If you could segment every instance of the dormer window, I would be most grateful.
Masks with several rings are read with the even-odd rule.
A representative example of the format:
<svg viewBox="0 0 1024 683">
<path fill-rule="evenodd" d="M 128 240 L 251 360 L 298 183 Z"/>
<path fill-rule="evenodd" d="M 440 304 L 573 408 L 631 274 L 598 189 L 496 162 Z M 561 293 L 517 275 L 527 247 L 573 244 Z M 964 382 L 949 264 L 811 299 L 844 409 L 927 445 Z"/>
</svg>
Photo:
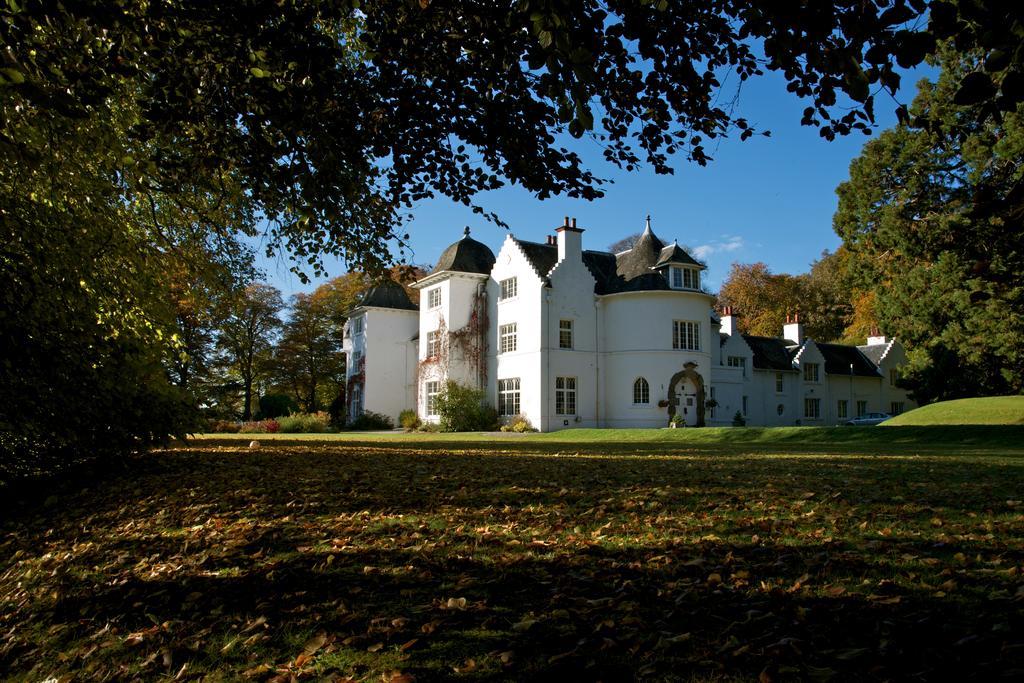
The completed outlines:
<svg viewBox="0 0 1024 683">
<path fill-rule="evenodd" d="M 695 268 L 672 266 L 669 270 L 670 286 L 674 289 L 687 289 L 696 290 L 700 288 L 699 279 L 699 270 Z"/>
</svg>

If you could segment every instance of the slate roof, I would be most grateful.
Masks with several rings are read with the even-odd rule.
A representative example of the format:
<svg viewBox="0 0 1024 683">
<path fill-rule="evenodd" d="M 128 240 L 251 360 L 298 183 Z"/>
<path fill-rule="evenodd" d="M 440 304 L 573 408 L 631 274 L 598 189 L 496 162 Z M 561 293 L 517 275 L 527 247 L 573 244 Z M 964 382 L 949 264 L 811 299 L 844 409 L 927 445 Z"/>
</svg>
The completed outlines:
<svg viewBox="0 0 1024 683">
<path fill-rule="evenodd" d="M 861 345 L 857 347 L 874 365 L 878 366 L 889 344 L 876 344 L 872 345 Z"/>
<path fill-rule="evenodd" d="M 794 371 L 792 360 L 798 347 L 793 341 L 780 338 L 766 337 L 743 334 L 742 337 L 753 352 L 753 365 L 755 369 L 782 371 Z"/>
<path fill-rule="evenodd" d="M 695 266 L 701 269 L 705 269 L 707 267 L 694 259 L 675 242 L 663 248 L 660 253 L 654 267 L 656 268 L 673 263 L 677 263 Z"/>
<path fill-rule="evenodd" d="M 496 259 L 491 249 L 484 244 L 469 237 L 469 231 L 467 227 L 464 238 L 448 246 L 441 255 L 431 274 L 447 271 L 452 271 L 483 274 L 489 274 L 494 266 Z"/>
<path fill-rule="evenodd" d="M 854 365 L 852 374 L 856 376 L 879 377 L 877 366 L 862 353 L 858 347 L 835 344 L 821 343 L 816 343 L 825 360 L 825 374 L 846 375 L 851 375 L 850 365 Z"/>
<path fill-rule="evenodd" d="M 413 304 L 404 288 L 392 280 L 383 280 L 366 291 L 356 307 L 372 307 L 411 310 L 415 311 L 419 308 Z"/>
<path fill-rule="evenodd" d="M 595 293 L 600 295 L 624 292 L 671 290 L 665 276 L 652 269 L 665 254 L 675 262 L 699 264 L 675 244 L 666 247 L 648 226 L 632 248 L 618 254 L 601 251 L 584 250 L 582 254 L 582 260 L 595 278 Z M 546 280 L 547 275 L 557 263 L 557 245 L 542 244 L 513 238 L 538 274 Z"/>
</svg>

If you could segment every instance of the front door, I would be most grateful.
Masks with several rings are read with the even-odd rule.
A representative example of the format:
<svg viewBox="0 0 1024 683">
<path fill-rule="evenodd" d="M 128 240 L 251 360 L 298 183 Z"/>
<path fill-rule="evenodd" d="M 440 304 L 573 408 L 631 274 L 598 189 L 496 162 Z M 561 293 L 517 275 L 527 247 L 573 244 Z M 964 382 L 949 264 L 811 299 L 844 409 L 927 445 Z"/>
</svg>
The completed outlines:
<svg viewBox="0 0 1024 683">
<path fill-rule="evenodd" d="M 677 414 L 682 416 L 683 421 L 686 426 L 697 426 L 698 422 L 696 387 L 691 380 L 685 379 L 679 383 L 676 395 Z"/>
</svg>

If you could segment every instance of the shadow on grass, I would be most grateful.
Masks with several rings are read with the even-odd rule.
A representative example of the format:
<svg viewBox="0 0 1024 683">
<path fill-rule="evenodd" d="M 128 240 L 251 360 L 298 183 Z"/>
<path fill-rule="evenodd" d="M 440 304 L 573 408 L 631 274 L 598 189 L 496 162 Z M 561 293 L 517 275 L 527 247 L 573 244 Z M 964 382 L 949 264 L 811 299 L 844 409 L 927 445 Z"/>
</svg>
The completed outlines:
<svg viewBox="0 0 1024 683">
<path fill-rule="evenodd" d="M 143 458 L 136 470 L 44 506 L 27 503 L 2 525 L 0 571 L 0 669 L 31 678 L 76 671 L 89 678 L 153 677 L 162 673 L 238 678 L 243 672 L 373 676 L 400 668 L 423 681 L 459 676 L 471 679 L 740 677 L 877 679 L 1010 677 L 1024 673 L 1020 568 L 1024 561 L 1021 460 L 999 457 L 878 458 L 874 456 L 724 457 L 742 452 L 684 453 L 687 457 L 560 458 L 503 442 L 510 455 L 377 442 L 285 446 L 279 442 L 248 453 L 214 442 Z M 300 655 L 317 633 L 326 636 L 305 660 Z"/>
</svg>

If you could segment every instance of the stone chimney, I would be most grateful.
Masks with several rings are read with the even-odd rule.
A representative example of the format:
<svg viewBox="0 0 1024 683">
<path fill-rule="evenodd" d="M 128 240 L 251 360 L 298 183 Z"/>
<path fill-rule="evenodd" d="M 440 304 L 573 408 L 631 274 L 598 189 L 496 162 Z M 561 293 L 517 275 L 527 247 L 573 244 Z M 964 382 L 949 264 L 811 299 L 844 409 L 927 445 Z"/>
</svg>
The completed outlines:
<svg viewBox="0 0 1024 683">
<path fill-rule="evenodd" d="M 791 316 L 787 314 L 785 324 L 783 330 L 783 338 L 801 344 L 804 340 L 804 331 L 802 323 L 799 320 L 799 313 L 796 313 Z"/>
<path fill-rule="evenodd" d="M 722 308 L 721 323 L 721 332 L 731 336 L 738 333 L 738 316 L 730 305 Z"/>
<path fill-rule="evenodd" d="M 582 262 L 582 237 L 583 229 L 577 228 L 575 217 L 570 221 L 569 217 L 564 217 L 564 224 L 556 229 L 557 237 L 558 259 L 559 263 L 567 258 Z"/>
<path fill-rule="evenodd" d="M 875 345 L 886 344 L 888 341 L 886 336 L 882 335 L 878 327 L 876 326 L 872 326 L 870 333 L 867 339 L 867 345 Z"/>
</svg>

